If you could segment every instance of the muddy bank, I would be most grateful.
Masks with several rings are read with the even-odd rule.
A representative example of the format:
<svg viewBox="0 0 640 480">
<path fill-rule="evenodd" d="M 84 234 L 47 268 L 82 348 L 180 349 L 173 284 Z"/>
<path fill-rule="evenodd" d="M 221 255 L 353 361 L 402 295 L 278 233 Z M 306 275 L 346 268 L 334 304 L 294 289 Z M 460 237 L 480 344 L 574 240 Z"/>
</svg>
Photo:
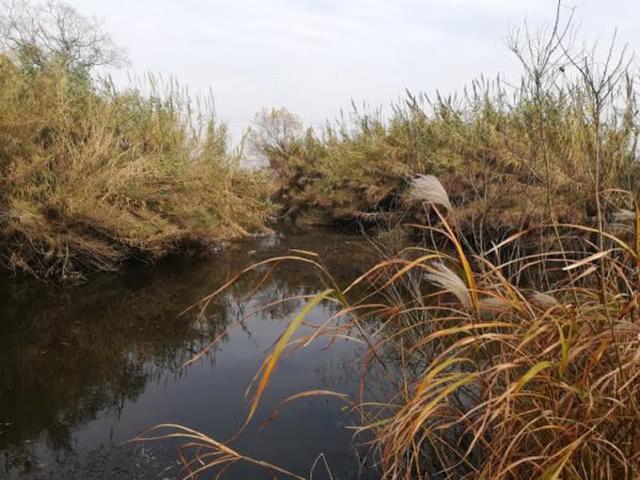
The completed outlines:
<svg viewBox="0 0 640 480">
<path fill-rule="evenodd" d="M 318 185 L 323 179 L 308 177 L 299 169 L 275 194 L 274 200 L 281 205 L 281 216 L 284 223 L 300 227 L 327 226 L 350 229 L 356 231 L 363 228 L 372 232 L 386 231 L 407 224 L 425 224 L 435 219 L 433 213 L 426 212 L 422 205 L 411 198 L 411 185 L 415 176 L 408 173 L 395 175 L 384 175 L 372 182 L 352 180 L 341 182 L 332 193 L 333 198 L 318 191 Z M 548 193 L 545 186 L 515 177 L 481 176 L 472 176 L 451 172 L 444 172 L 438 177 L 449 194 L 453 207 L 450 218 L 460 229 L 463 234 L 469 236 L 484 236 L 494 241 L 504 235 L 544 223 L 549 217 L 547 198 Z M 595 207 L 588 195 L 576 194 L 574 185 L 554 194 L 552 209 L 555 220 L 560 223 L 580 223 L 587 224 L 593 219 Z"/>
<path fill-rule="evenodd" d="M 67 64 L 52 60 L 31 71 L 21 63 L 21 55 L 0 49 L 0 104 L 4 107 L 0 119 L 0 267 L 46 280 L 76 282 L 96 273 L 120 270 L 131 262 L 153 262 L 169 254 L 214 248 L 217 243 L 248 236 L 263 229 L 272 211 L 268 197 L 273 188 L 267 175 L 240 169 L 238 155 L 230 149 L 226 127 L 218 122 L 213 111 L 193 109 L 183 90 L 161 92 L 152 85 L 120 90 L 106 85 L 88 72 L 81 76 Z"/>
</svg>

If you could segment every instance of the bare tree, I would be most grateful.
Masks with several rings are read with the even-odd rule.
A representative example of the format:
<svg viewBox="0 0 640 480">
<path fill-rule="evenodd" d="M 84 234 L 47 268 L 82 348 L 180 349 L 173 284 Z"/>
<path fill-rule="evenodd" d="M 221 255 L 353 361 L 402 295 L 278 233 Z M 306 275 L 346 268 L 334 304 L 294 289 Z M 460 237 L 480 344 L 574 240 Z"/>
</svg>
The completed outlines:
<svg viewBox="0 0 640 480">
<path fill-rule="evenodd" d="M 569 63 L 578 73 L 580 89 L 575 92 L 576 102 L 580 106 L 586 127 L 590 134 L 590 172 L 593 186 L 596 209 L 598 236 L 598 250 L 605 252 L 605 245 L 609 240 L 604 231 L 604 212 L 602 199 L 606 186 L 607 171 L 613 167 L 611 158 L 606 158 L 604 152 L 606 131 L 609 125 L 606 118 L 607 113 L 612 116 L 611 124 L 615 123 L 617 94 L 620 90 L 622 82 L 626 80 L 627 88 L 623 88 L 629 98 L 632 94 L 630 70 L 634 55 L 629 53 L 627 45 L 617 49 L 617 29 L 608 45 L 604 61 L 598 61 L 599 44 L 595 44 L 590 48 L 585 46 L 579 53 L 573 54 L 566 48 L 560 38 L 559 43 Z M 615 321 L 609 310 L 608 291 L 606 285 L 606 265 L 603 258 L 598 260 L 600 285 L 602 300 L 610 328 L 611 338 L 616 338 Z M 621 352 L 616 347 L 616 359 L 622 380 L 626 378 L 621 360 Z M 633 99 L 628 98 L 627 109 L 635 110 Z"/>
<path fill-rule="evenodd" d="M 72 6 L 57 0 L 48 0 L 43 3 L 33 3 L 26 0 L 0 0 L 0 48 L 6 53 L 18 56 L 19 61 L 30 67 L 41 67 L 53 60 L 61 61 L 70 69 L 88 72 L 98 66 L 120 66 L 126 63 L 124 52 L 115 45 L 110 35 L 105 32 L 97 18 L 81 16 Z"/>
<path fill-rule="evenodd" d="M 299 117 L 284 108 L 273 108 L 269 109 L 264 109 L 255 115 L 247 135 L 249 153 L 254 160 L 262 163 L 269 162 L 270 166 L 277 169 L 280 159 L 285 156 L 291 144 L 303 135 L 303 124 Z"/>
<path fill-rule="evenodd" d="M 555 90 L 558 72 L 564 72 L 568 61 L 565 54 L 566 44 L 571 45 L 574 37 L 573 24 L 574 9 L 570 7 L 568 16 L 563 19 L 562 14 L 562 0 L 557 0 L 555 15 L 553 24 L 544 26 L 536 31 L 531 31 L 526 21 L 523 28 L 512 31 L 507 39 L 508 48 L 515 54 L 523 67 L 525 73 L 521 87 L 522 94 L 528 95 L 533 107 L 533 116 L 529 131 L 533 138 L 531 156 L 535 164 L 540 161 L 544 164 L 547 210 L 551 214 L 552 179 L 548 148 L 548 139 L 546 111 L 545 105 Z"/>
</svg>

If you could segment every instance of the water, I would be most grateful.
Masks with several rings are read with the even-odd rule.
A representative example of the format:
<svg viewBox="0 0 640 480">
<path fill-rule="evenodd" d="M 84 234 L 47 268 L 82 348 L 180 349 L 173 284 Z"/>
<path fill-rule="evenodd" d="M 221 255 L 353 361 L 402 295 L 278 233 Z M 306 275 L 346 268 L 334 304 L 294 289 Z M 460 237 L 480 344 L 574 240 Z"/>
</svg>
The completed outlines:
<svg viewBox="0 0 640 480">
<path fill-rule="evenodd" d="M 246 390 L 265 355 L 301 303 L 275 306 L 240 324 L 235 323 L 258 306 L 293 295 L 316 292 L 323 288 L 310 267 L 298 264 L 276 269 L 270 277 L 255 287 L 262 275 L 249 277 L 209 306 L 206 319 L 194 313 L 178 316 L 182 310 L 219 286 L 233 273 L 258 260 L 283 253 L 293 247 L 317 251 L 339 278 L 354 278 L 372 259 L 362 239 L 336 233 L 316 232 L 309 235 L 254 240 L 232 245 L 219 256 L 199 261 L 172 260 L 153 268 L 137 268 L 123 275 L 101 277 L 82 287 L 64 288 L 1 279 L 0 296 L 0 479 L 182 479 L 175 442 L 123 443 L 159 423 L 178 423 L 201 431 L 220 441 L 229 438 L 242 424 L 247 412 Z M 307 477 L 314 462 L 322 453 L 334 479 L 375 478 L 371 472 L 360 475 L 351 433 L 345 428 L 354 421 L 335 398 L 309 398 L 288 404 L 274 421 L 260 428 L 280 402 L 288 396 L 309 389 L 330 389 L 351 394 L 357 386 L 359 346 L 341 340 L 327 350 L 328 342 L 324 339 L 283 358 L 251 425 L 232 446 L 241 453 L 279 465 Z M 236 464 L 223 477 L 229 479 L 274 478 L 256 467 Z M 182 364 L 228 328 L 221 342 L 203 358 L 187 369 Z M 331 313 L 327 307 L 318 307 L 307 320 L 319 324 Z M 331 478 L 321 460 L 313 472 L 313 479 Z"/>
</svg>

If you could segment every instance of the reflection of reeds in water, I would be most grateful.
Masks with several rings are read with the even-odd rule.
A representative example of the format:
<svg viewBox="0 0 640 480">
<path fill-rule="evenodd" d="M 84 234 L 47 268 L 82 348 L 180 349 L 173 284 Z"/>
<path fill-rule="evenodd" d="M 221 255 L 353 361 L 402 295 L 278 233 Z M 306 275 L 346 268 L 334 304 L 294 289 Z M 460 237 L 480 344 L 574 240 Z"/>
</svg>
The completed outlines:
<svg viewBox="0 0 640 480">
<path fill-rule="evenodd" d="M 178 318 L 186 298 L 197 299 L 206 292 L 206 285 L 224 278 L 226 269 L 237 268 L 235 260 L 225 268 L 223 262 L 229 256 L 221 256 L 215 270 L 208 264 L 194 264 L 185 272 L 168 275 L 145 273 L 128 277 L 124 286 L 121 279 L 102 279 L 75 289 L 49 288 L 37 300 L 33 300 L 33 283 L 14 284 L 12 290 L 0 293 L 3 345 L 0 351 L 0 377 L 4 386 L 0 393 L 0 410 L 3 422 L 9 422 L 0 436 L 0 447 L 13 457 L 37 457 L 38 452 L 19 453 L 25 440 L 44 437 L 52 451 L 73 451 L 71 440 L 74 429 L 95 417 L 98 412 L 117 415 L 126 402 L 134 400 L 143 393 L 147 385 L 168 377 L 181 378 L 187 371 L 181 367 L 197 352 L 201 351 L 216 337 L 220 343 L 228 339 L 228 326 L 243 315 L 240 306 L 246 298 L 250 279 L 244 279 L 218 299 L 205 317 L 192 313 Z M 274 295 L 285 296 L 291 283 L 284 278 L 272 278 L 252 293 L 257 298 L 264 299 Z M 209 349 L 206 360 L 215 362 L 216 349 Z M 37 411 L 37 415 L 25 413 Z"/>
<path fill-rule="evenodd" d="M 3 421 L 11 422 L 0 439 L 3 447 L 12 451 L 33 438 L 44 438 L 54 452 L 72 450 L 71 435 L 76 427 L 94 418 L 98 412 L 119 412 L 125 403 L 138 397 L 149 383 L 167 375 L 183 376 L 181 365 L 197 351 L 201 350 L 217 332 L 223 331 L 228 320 L 223 309 L 205 323 L 194 327 L 195 318 L 175 321 L 184 295 L 196 294 L 207 277 L 203 275 L 193 275 L 193 285 L 186 285 L 158 275 L 150 281 L 123 286 L 117 279 L 84 286 L 78 290 L 50 289 L 37 299 L 33 299 L 33 283 L 26 284 L 23 292 L 17 291 L 5 297 L 3 291 L 1 308 L 3 347 L 0 351 L 0 375 L 4 387 L 0 392 L 0 409 Z"/>
<path fill-rule="evenodd" d="M 424 228 L 439 246 L 441 237 L 454 247 L 455 256 L 432 245 L 418 245 L 380 262 L 345 287 L 338 286 L 316 255 L 300 250 L 286 257 L 321 272 L 329 289 L 319 294 L 307 296 L 308 305 L 295 316 L 266 359 L 257 377 L 250 411 L 245 423 L 251 421 L 283 351 L 313 341 L 321 336 L 354 338 L 365 346 L 361 382 L 387 384 L 378 390 L 390 393 L 384 401 L 372 401 L 361 387 L 361 395 L 346 402 L 362 417 L 357 432 L 373 434 L 370 459 L 376 463 L 382 477 L 393 479 L 436 478 L 631 478 L 640 467 L 636 429 L 640 426 L 640 377 L 637 373 L 640 347 L 640 247 L 603 231 L 605 251 L 587 241 L 576 244 L 576 239 L 600 234 L 597 229 L 573 224 L 539 228 L 556 236 L 557 250 L 528 253 L 501 263 L 495 251 L 535 234 L 536 229 L 515 234 L 486 253 L 463 249 L 456 228 L 432 205 L 439 217 L 438 224 Z M 311 334 L 301 334 L 298 330 L 310 308 L 322 301 L 335 303 L 339 309 Z M 202 464 L 217 468 L 246 457 L 225 455 L 222 444 L 199 437 L 198 446 L 218 460 L 215 464 L 201 456 Z M 436 179 L 430 179 L 421 191 L 425 206 L 445 203 Z M 518 285 L 515 280 L 531 269 L 527 286 Z M 327 392 L 313 391 L 299 394 L 299 399 Z M 640 224 L 639 214 L 624 218 Z"/>
<path fill-rule="evenodd" d="M 277 329 L 278 322 L 304 306 L 304 299 L 318 284 L 317 274 L 294 263 L 265 278 L 266 269 L 244 277 L 216 299 L 202 316 L 198 310 L 179 316 L 185 305 L 204 296 L 210 286 L 221 283 L 227 276 L 255 258 L 246 252 L 256 248 L 253 241 L 246 245 L 234 245 L 231 251 L 220 254 L 214 262 L 167 262 L 154 269 L 136 269 L 123 277 L 101 278 L 92 283 L 74 288 L 51 287 L 42 291 L 42 295 L 33 299 L 33 282 L 0 284 L 0 327 L 3 347 L 0 351 L 0 377 L 5 388 L 0 391 L 1 422 L 11 422 L 9 426 L 0 425 L 0 449 L 7 462 L 15 461 L 11 471 L 20 472 L 24 465 L 38 463 L 46 453 L 74 456 L 73 434 L 82 425 L 100 415 L 118 418 L 124 406 L 137 400 L 150 385 L 184 378 L 190 371 L 183 366 L 197 352 L 206 351 L 199 360 L 213 364 L 219 359 L 219 351 L 231 336 L 234 326 L 238 327 L 235 333 L 247 338 L 260 351 L 268 347 L 252 337 L 252 324 L 247 322 L 266 320 Z M 319 233 L 314 240 L 320 247 L 342 238 L 332 234 L 325 238 Z M 46 449 L 35 448 L 40 443 L 23 443 L 38 437 L 46 444 Z M 277 253 L 280 245 L 268 245 L 264 248 Z M 354 257 L 360 250 L 358 242 L 353 242 Z M 293 296 L 302 296 L 300 301 L 283 301 Z M 327 315 L 333 314 L 327 304 Z M 208 348 L 213 338 L 217 343 Z"/>
</svg>

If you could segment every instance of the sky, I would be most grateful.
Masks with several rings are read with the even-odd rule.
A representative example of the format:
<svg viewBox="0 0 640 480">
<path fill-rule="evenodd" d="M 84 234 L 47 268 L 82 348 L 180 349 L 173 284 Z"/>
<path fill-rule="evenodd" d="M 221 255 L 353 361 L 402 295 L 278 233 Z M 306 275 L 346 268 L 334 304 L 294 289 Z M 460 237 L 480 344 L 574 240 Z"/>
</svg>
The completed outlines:
<svg viewBox="0 0 640 480">
<path fill-rule="evenodd" d="M 112 73 L 118 84 L 126 84 L 131 74 L 139 76 L 149 73 L 175 78 L 193 92 L 213 91 L 218 116 L 229 124 L 236 140 L 258 110 L 265 108 L 284 107 L 300 116 L 306 124 L 315 125 L 337 118 L 342 108 L 348 110 L 352 100 L 373 108 L 387 106 L 401 98 L 406 88 L 415 93 L 441 91 L 447 93 L 458 91 L 479 75 L 517 79 L 520 71 L 518 63 L 506 46 L 506 34 L 526 20 L 532 28 L 553 21 L 556 0 L 149 0 L 66 0 L 82 14 L 99 17 L 117 44 L 126 49 L 130 63 L 128 68 Z M 628 43 L 631 50 L 640 49 L 640 0 L 576 0 L 566 6 L 574 6 L 581 40 L 608 39 L 617 27 L 620 43 Z"/>
</svg>

